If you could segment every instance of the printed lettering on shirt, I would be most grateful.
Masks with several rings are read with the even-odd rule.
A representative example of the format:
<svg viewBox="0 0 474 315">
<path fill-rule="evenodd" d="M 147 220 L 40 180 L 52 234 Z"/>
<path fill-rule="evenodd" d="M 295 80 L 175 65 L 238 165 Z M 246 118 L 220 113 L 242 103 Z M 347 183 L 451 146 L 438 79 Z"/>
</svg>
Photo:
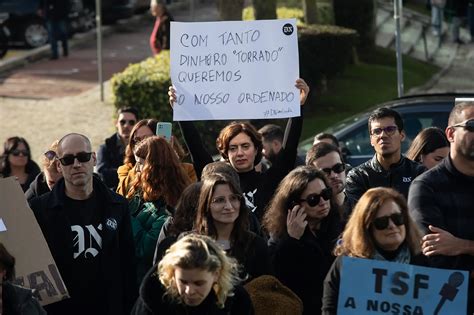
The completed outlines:
<svg viewBox="0 0 474 315">
<path fill-rule="evenodd" d="M 410 177 L 402 177 L 403 182 L 406 183 L 410 183 L 412 180 L 412 178 Z"/>
<path fill-rule="evenodd" d="M 246 206 L 251 210 L 249 211 L 255 212 L 255 211 L 257 207 L 255 204 L 255 199 L 254 197 L 257 191 L 257 189 L 255 189 L 255 190 L 247 192 L 246 192 L 243 194 L 245 198 L 246 204 Z"/>
<path fill-rule="evenodd" d="M 82 254 L 85 256 L 82 258 L 92 258 L 97 256 L 102 248 L 102 238 L 99 231 L 102 231 L 102 224 L 99 224 L 97 228 L 92 225 L 86 225 L 85 227 L 78 225 L 74 225 L 70 227 L 74 235 L 73 240 L 73 245 L 74 249 L 73 258 L 76 259 Z"/>
</svg>

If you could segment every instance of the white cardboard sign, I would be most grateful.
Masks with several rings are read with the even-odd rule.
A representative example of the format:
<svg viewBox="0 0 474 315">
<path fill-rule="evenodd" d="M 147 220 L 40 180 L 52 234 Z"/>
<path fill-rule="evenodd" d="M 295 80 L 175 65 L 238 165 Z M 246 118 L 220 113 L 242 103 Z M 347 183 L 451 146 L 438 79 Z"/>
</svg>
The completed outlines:
<svg viewBox="0 0 474 315">
<path fill-rule="evenodd" d="M 173 117 L 174 121 L 197 120 L 264 119 L 284 118 L 300 116 L 299 91 L 294 85 L 299 75 L 299 64 L 296 19 L 284 20 L 234 21 L 189 23 L 171 22 L 171 78 L 177 93 L 177 101 L 174 106 Z"/>
</svg>

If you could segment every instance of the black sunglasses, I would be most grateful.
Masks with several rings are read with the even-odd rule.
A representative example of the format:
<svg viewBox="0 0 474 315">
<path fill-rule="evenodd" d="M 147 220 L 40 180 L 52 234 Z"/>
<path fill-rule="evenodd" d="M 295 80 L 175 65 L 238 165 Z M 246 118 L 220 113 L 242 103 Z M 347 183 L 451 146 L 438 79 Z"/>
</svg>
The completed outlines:
<svg viewBox="0 0 474 315">
<path fill-rule="evenodd" d="M 24 156 L 28 156 L 29 152 L 28 150 L 22 150 L 16 149 L 9 152 L 14 156 L 18 156 L 22 155 Z"/>
<path fill-rule="evenodd" d="M 128 123 L 130 126 L 134 126 L 136 122 L 136 120 L 120 120 L 119 122 L 122 126 Z"/>
<path fill-rule="evenodd" d="M 472 120 L 468 120 L 463 126 L 463 123 L 457 124 L 452 126 L 455 127 L 461 127 L 470 132 L 474 132 L 474 119 L 470 119 Z"/>
<path fill-rule="evenodd" d="M 330 187 L 326 187 L 328 188 L 323 189 L 320 194 L 311 194 L 306 197 L 306 199 L 300 199 L 299 202 L 303 202 L 304 201 L 311 207 L 313 207 L 319 204 L 321 197 L 326 201 L 330 199 L 332 195 L 332 190 Z"/>
<path fill-rule="evenodd" d="M 328 177 L 331 173 L 331 171 L 332 171 L 337 174 L 338 174 L 342 173 L 345 169 L 345 164 L 341 163 L 338 163 L 333 166 L 334 167 L 328 168 L 323 168 L 322 170 Z"/>
<path fill-rule="evenodd" d="M 58 159 L 63 166 L 67 166 L 73 164 L 74 164 L 75 159 L 76 159 L 81 163 L 89 162 L 91 158 L 92 154 L 91 152 L 80 152 L 75 155 L 69 154 L 66 155 L 61 158 L 58 158 Z"/>
<path fill-rule="evenodd" d="M 402 213 L 394 213 L 389 216 L 385 216 L 376 218 L 373 222 L 373 226 L 378 230 L 383 230 L 388 228 L 389 224 L 389 218 L 396 226 L 400 226 L 404 224 L 405 222 L 404 218 Z"/>
</svg>

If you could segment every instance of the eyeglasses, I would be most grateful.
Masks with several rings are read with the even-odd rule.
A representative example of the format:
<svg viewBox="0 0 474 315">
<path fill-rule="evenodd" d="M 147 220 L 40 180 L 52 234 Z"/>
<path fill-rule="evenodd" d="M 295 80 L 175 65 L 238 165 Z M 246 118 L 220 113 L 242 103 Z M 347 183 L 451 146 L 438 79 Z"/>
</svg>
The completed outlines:
<svg viewBox="0 0 474 315">
<path fill-rule="evenodd" d="M 388 127 L 380 128 L 376 128 L 371 131 L 371 135 L 374 136 L 381 136 L 384 131 L 386 135 L 391 136 L 398 130 L 398 127 L 396 126 L 386 126 Z"/>
<path fill-rule="evenodd" d="M 451 127 L 461 127 L 468 131 L 469 132 L 474 132 L 474 119 L 473 119 L 466 121 L 466 122 L 454 125 Z"/>
<path fill-rule="evenodd" d="M 299 202 L 304 202 L 304 201 L 311 207 L 313 207 L 319 204 L 321 198 L 322 198 L 327 201 L 328 200 L 331 198 L 332 194 L 332 190 L 330 187 L 326 187 L 328 188 L 323 189 L 320 194 L 311 194 L 306 197 L 306 199 L 300 199 Z"/>
<path fill-rule="evenodd" d="M 128 123 L 130 126 L 134 126 L 136 124 L 136 120 L 121 120 L 119 121 L 120 125 L 122 125 L 123 126 Z"/>
<path fill-rule="evenodd" d="M 22 155 L 24 156 L 28 156 L 29 152 L 28 150 L 22 150 L 16 149 L 9 152 L 14 156 L 18 156 Z"/>
<path fill-rule="evenodd" d="M 85 163 L 90 161 L 92 154 L 91 152 L 80 152 L 75 155 L 69 154 L 68 154 L 62 157 L 63 158 L 58 158 L 58 159 L 63 166 L 73 165 L 76 158 L 80 163 Z"/>
<path fill-rule="evenodd" d="M 328 176 L 333 172 L 337 174 L 338 174 L 342 173 L 345 169 L 345 164 L 341 163 L 338 163 L 333 166 L 334 167 L 328 168 L 323 168 L 322 171 Z"/>
<path fill-rule="evenodd" d="M 373 226 L 378 230 L 383 230 L 388 228 L 389 224 L 389 218 L 396 226 L 400 226 L 404 224 L 405 222 L 404 218 L 402 213 L 394 213 L 388 216 L 384 216 L 376 218 L 373 222 Z"/>
<path fill-rule="evenodd" d="M 227 198 L 223 196 L 217 197 L 212 200 L 211 203 L 215 205 L 220 207 L 224 207 L 227 203 L 228 200 L 233 207 L 237 207 L 241 205 L 240 204 L 242 196 L 237 194 L 231 194 Z"/>
<path fill-rule="evenodd" d="M 51 150 L 50 150 L 46 152 L 45 151 L 44 156 L 50 161 L 52 161 L 56 156 L 56 152 Z"/>
</svg>

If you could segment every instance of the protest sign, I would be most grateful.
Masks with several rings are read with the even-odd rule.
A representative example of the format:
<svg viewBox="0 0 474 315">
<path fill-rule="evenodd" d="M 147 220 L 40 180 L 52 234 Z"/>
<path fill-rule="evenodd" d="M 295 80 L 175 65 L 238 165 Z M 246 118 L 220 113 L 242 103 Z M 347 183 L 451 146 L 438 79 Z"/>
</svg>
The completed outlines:
<svg viewBox="0 0 474 315">
<path fill-rule="evenodd" d="M 441 315 L 466 314 L 467 306 L 467 295 L 469 274 L 465 271 L 438 269 L 391 262 L 357 258 L 343 257 L 337 315 L 393 314 L 416 315 L 426 314 Z"/>
<path fill-rule="evenodd" d="M 2 223 L 2 228 L 0 231 L 0 241 L 6 248 L 16 259 L 16 278 L 14 282 L 22 286 L 36 290 L 36 296 L 42 305 L 46 305 L 63 299 L 69 297 L 67 290 L 56 265 L 53 259 L 45 239 L 31 209 L 29 209 L 25 196 L 17 180 L 12 177 L 4 179 L 0 179 L 0 220 Z"/>
<path fill-rule="evenodd" d="M 296 19 L 276 20 L 209 22 L 191 23 L 171 22 L 171 80 L 177 92 L 177 99 L 173 111 L 173 119 L 178 121 L 191 120 L 268 119 L 300 116 L 299 91 L 294 86 L 299 74 L 299 66 Z"/>
</svg>

